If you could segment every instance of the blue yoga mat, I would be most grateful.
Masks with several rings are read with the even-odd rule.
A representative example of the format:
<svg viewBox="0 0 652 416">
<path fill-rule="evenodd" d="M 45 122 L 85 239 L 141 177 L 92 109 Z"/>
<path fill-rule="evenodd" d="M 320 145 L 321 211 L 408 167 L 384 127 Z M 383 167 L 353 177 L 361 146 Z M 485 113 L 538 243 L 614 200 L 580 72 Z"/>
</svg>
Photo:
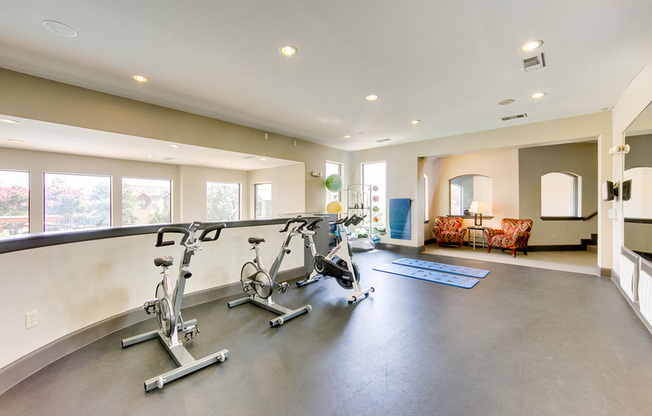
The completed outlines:
<svg viewBox="0 0 652 416">
<path fill-rule="evenodd" d="M 397 264 L 386 264 L 373 268 L 373 270 L 418 279 L 469 289 L 475 286 L 479 281 L 479 280 L 467 277 L 435 271 L 399 265 Z"/>
<path fill-rule="evenodd" d="M 442 272 L 455 274 L 477 278 L 485 278 L 490 272 L 487 270 L 451 265 L 440 263 L 426 261 L 406 258 L 401 258 L 391 263 L 407 266 Z"/>
</svg>

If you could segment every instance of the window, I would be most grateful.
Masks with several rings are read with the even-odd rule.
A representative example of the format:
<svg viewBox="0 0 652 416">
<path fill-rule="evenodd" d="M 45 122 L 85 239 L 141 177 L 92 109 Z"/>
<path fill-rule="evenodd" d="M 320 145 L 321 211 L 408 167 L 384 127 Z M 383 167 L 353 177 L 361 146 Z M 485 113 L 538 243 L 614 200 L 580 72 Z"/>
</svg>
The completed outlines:
<svg viewBox="0 0 652 416">
<path fill-rule="evenodd" d="M 111 226 L 111 177 L 107 176 L 44 173 L 44 232 L 54 232 L 109 227 Z"/>
<path fill-rule="evenodd" d="M 207 182 L 207 214 L 206 219 L 209 221 L 228 221 L 240 219 L 240 183 L 234 183 Z"/>
<path fill-rule="evenodd" d="M 0 237 L 29 233 L 29 172 L 19 171 L 0 170 Z"/>
<path fill-rule="evenodd" d="M 171 223 L 171 181 L 160 179 L 122 178 L 122 225 L 129 225 L 154 224 Z"/>
<path fill-rule="evenodd" d="M 456 184 L 451 183 L 450 188 L 451 215 L 462 215 L 463 188 Z"/>
<path fill-rule="evenodd" d="M 326 162 L 325 173 L 325 178 L 327 178 L 333 174 L 342 175 L 342 165 L 338 163 L 330 162 Z M 327 204 L 333 201 L 341 201 L 341 192 L 329 192 L 327 189 L 326 194 L 326 204 Z"/>
<path fill-rule="evenodd" d="M 424 221 L 427 222 L 429 221 L 429 205 L 430 207 L 429 200 L 429 180 L 428 176 L 424 173 L 423 175 L 424 185 Z"/>
<path fill-rule="evenodd" d="M 541 216 L 548 217 L 577 217 L 581 216 L 581 176 L 568 172 L 552 172 L 541 176 Z"/>
<path fill-rule="evenodd" d="M 371 186 L 371 202 L 372 210 L 371 225 L 373 234 L 382 233 L 386 232 L 386 162 L 362 163 L 362 176 L 364 185 Z M 367 224 L 367 220 L 365 217 L 365 224 Z"/>
<path fill-rule="evenodd" d="M 254 219 L 262 219 L 271 218 L 272 214 L 272 209 L 271 205 L 272 201 L 272 183 L 266 183 L 262 184 L 255 184 L 254 187 L 255 214 Z"/>
</svg>

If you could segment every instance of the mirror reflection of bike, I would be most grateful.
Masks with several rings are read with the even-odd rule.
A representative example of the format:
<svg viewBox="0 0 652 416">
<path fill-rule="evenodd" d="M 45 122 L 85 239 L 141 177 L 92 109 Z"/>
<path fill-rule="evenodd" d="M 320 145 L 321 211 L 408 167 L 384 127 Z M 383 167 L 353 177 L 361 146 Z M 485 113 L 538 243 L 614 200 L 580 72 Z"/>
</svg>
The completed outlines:
<svg viewBox="0 0 652 416">
<path fill-rule="evenodd" d="M 300 233 L 300 229 L 308 223 L 306 219 L 299 216 L 287 221 L 284 227 L 278 232 L 287 233 L 278 254 L 269 271 L 264 267 L 259 250 L 260 244 L 265 242 L 265 238 L 251 237 L 247 240 L 252 246 L 251 250 L 255 250 L 255 257 L 253 261 L 245 263 L 241 270 L 241 281 L 244 292 L 249 296 L 227 303 L 230 308 L 246 303 L 252 303 L 279 315 L 279 317 L 270 320 L 270 327 L 278 326 L 297 316 L 311 311 L 312 307 L 308 305 L 292 310 L 275 303 L 271 297 L 274 287 L 278 288 L 278 294 L 285 293 L 289 287 L 286 281 L 280 284 L 275 281 L 285 254 L 290 254 L 289 244 L 292 238 Z"/>
<path fill-rule="evenodd" d="M 145 381 L 145 390 L 149 391 L 157 387 L 162 388 L 165 384 L 217 362 L 224 362 L 228 355 L 228 350 L 225 349 L 198 360 L 194 359 L 184 346 L 179 338 L 181 332 L 184 336 L 185 341 L 192 341 L 199 333 L 196 319 L 184 321 L 181 315 L 181 306 L 186 280 L 192 276 L 190 270 L 190 261 L 195 252 L 201 250 L 201 243 L 214 241 L 218 239 L 221 231 L 226 225 L 222 224 L 211 225 L 205 228 L 198 238 L 195 234 L 203 224 L 194 221 L 188 228 L 174 227 L 161 227 L 157 233 L 156 247 L 174 245 L 175 241 L 170 236 L 174 234 L 181 234 L 179 245 L 184 247 L 183 255 L 174 289 L 170 290 L 170 268 L 174 262 L 173 256 L 158 257 L 153 260 L 156 267 L 161 267 L 162 280 L 156 286 L 156 298 L 145 303 L 142 308 L 148 314 L 154 314 L 159 325 L 159 329 L 128 338 L 122 339 L 122 348 L 158 337 L 161 342 L 179 367 L 175 369 Z"/>
<path fill-rule="evenodd" d="M 300 227 L 299 231 L 302 235 L 307 245 L 310 249 L 313 258 L 314 270 L 306 279 L 296 283 L 300 287 L 315 282 L 321 278 L 334 278 L 341 287 L 348 290 L 353 290 L 354 294 L 346 298 L 349 302 L 353 302 L 364 297 L 368 297 L 370 293 L 376 290 L 372 287 L 361 290 L 360 281 L 360 273 L 357 265 L 354 261 L 351 247 L 348 241 L 348 232 L 347 227 L 357 225 L 363 220 L 363 216 L 354 215 L 335 221 L 336 233 L 338 244 L 325 256 L 317 252 L 313 237 L 323 218 L 318 218 L 313 220 L 304 227 Z"/>
</svg>

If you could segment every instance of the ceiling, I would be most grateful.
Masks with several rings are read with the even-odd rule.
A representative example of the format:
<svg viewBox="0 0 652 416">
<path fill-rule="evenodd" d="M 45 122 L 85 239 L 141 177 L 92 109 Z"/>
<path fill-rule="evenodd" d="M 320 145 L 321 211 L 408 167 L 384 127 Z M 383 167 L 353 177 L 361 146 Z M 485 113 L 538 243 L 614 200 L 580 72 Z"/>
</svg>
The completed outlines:
<svg viewBox="0 0 652 416">
<path fill-rule="evenodd" d="M 186 111 L 350 151 L 442 137 L 597 112 L 613 107 L 623 90 L 652 57 L 652 0 L 573 0 L 429 1 L 367 0 L 245 0 L 233 1 L 111 0 L 5 0 L 0 15 L 0 67 L 150 103 Z M 63 37 L 44 28 L 43 20 L 59 21 L 75 29 L 77 37 Z M 546 67 L 525 73 L 521 60 L 543 52 Z M 530 54 L 519 50 L 525 42 L 540 39 L 545 43 Z M 293 44 L 299 52 L 290 58 L 279 54 L 281 45 Z M 133 74 L 145 75 L 150 81 L 142 85 L 130 79 Z M 528 117 L 506 121 L 500 118 L 525 113 Z M 364 100 L 369 93 L 380 96 L 375 102 Z M 548 93 L 541 99 L 530 98 L 537 91 Z M 506 98 L 515 100 L 509 105 L 497 105 Z"/>
</svg>

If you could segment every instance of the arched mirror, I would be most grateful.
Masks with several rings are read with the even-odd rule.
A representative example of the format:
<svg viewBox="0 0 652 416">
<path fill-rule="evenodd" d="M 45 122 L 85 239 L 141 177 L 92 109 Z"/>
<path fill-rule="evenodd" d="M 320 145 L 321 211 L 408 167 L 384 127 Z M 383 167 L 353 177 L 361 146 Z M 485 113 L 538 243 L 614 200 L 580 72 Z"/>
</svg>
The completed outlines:
<svg viewBox="0 0 652 416">
<path fill-rule="evenodd" d="M 481 213 L 488 216 L 491 215 L 492 207 L 492 178 L 481 175 L 463 175 L 451 179 L 449 188 L 450 204 L 450 215 L 457 215 L 461 216 L 470 214 L 469 209 L 473 201 L 484 202 L 486 208 Z"/>
<path fill-rule="evenodd" d="M 625 144 L 629 146 L 629 151 L 625 156 L 623 182 L 620 187 L 621 197 L 623 201 L 624 223 L 624 245 L 631 250 L 652 262 L 652 195 L 650 191 L 652 187 L 652 103 L 632 122 L 625 132 Z"/>
</svg>

